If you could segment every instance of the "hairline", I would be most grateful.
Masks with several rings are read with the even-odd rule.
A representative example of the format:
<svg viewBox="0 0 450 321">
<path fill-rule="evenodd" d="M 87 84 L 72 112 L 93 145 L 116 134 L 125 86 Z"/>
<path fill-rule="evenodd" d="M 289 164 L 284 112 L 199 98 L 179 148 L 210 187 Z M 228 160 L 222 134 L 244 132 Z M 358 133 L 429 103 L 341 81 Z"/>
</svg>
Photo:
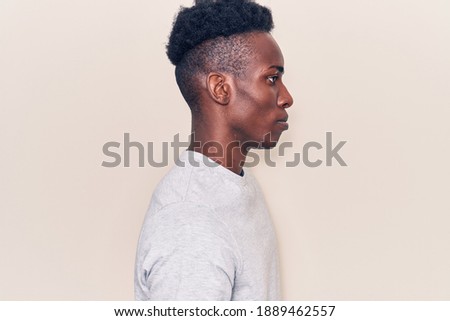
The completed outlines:
<svg viewBox="0 0 450 321">
<path fill-rule="evenodd" d="M 193 58 L 188 56 L 194 54 L 199 50 L 206 49 L 204 47 L 218 45 L 218 43 L 213 43 L 221 40 L 226 41 L 237 39 L 240 38 L 246 42 L 245 47 L 249 49 L 246 59 L 240 59 L 244 67 L 237 70 L 231 70 L 227 67 L 231 67 L 225 63 L 222 68 L 217 64 L 212 63 L 210 66 L 199 66 L 190 72 L 189 78 L 197 84 L 192 85 L 197 89 L 201 86 L 201 82 L 204 77 L 211 73 L 217 73 L 229 75 L 241 79 L 247 74 L 248 68 L 251 61 L 250 55 L 253 51 L 255 35 L 260 34 L 271 34 L 270 32 L 262 30 L 253 30 L 239 33 L 224 37 L 217 37 L 206 40 L 196 46 L 187 52 L 178 65 L 176 65 L 176 73 L 180 71 L 179 68 L 187 68 L 183 65 Z M 201 108 L 200 93 L 196 91 L 193 103 L 199 106 L 188 104 L 192 111 L 199 111 Z"/>
</svg>

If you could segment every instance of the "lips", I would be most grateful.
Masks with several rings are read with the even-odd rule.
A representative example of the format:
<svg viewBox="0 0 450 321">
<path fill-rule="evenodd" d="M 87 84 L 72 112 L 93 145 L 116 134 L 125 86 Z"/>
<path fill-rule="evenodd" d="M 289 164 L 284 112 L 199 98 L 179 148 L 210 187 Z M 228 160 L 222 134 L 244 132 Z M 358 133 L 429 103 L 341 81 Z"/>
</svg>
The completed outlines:
<svg viewBox="0 0 450 321">
<path fill-rule="evenodd" d="M 288 115 L 284 116 L 284 117 L 277 120 L 276 123 L 277 124 L 281 126 L 283 130 L 287 130 L 289 128 L 289 124 L 287 123 L 288 117 Z"/>
<path fill-rule="evenodd" d="M 279 122 L 286 123 L 288 119 L 288 115 L 284 116 L 284 117 L 277 120 L 277 122 Z"/>
</svg>

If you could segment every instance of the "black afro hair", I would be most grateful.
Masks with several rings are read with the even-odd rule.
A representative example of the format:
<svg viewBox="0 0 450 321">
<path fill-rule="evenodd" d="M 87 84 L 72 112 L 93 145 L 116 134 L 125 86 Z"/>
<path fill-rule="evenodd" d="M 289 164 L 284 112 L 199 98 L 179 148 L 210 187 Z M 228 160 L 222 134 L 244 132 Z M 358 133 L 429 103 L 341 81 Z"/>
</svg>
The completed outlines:
<svg viewBox="0 0 450 321">
<path fill-rule="evenodd" d="M 177 66 L 187 52 L 207 40 L 219 37 L 228 37 L 232 35 L 246 33 L 255 31 L 270 32 L 273 28 L 273 24 L 272 15 L 269 9 L 249 0 L 196 0 L 194 6 L 189 8 L 181 8 L 174 23 L 167 47 L 167 55 L 172 63 Z"/>
</svg>

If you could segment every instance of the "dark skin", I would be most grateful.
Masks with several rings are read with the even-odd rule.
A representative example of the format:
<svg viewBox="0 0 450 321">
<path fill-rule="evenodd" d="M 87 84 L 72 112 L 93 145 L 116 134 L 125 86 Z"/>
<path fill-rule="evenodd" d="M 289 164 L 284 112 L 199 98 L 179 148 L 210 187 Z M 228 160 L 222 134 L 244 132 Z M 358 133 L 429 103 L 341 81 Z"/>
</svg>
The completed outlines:
<svg viewBox="0 0 450 321">
<path fill-rule="evenodd" d="M 254 46 L 254 53 L 243 76 L 239 77 L 224 73 L 212 72 L 200 80 L 202 86 L 200 111 L 192 116 L 192 131 L 195 135 L 195 140 L 188 149 L 201 153 L 237 174 L 241 174 L 249 148 L 271 148 L 276 145 L 283 131 L 288 128 L 286 111 L 293 103 L 293 99 L 282 81 L 282 77 L 284 69 L 284 60 L 281 50 L 271 35 L 263 32 L 248 34 Z"/>
</svg>

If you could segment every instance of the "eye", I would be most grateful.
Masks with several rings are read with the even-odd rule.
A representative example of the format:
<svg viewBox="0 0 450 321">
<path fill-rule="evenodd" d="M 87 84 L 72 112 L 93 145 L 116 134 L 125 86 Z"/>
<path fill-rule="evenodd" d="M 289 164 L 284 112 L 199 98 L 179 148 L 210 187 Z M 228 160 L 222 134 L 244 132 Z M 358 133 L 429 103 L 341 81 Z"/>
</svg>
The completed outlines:
<svg viewBox="0 0 450 321">
<path fill-rule="evenodd" d="M 275 75 L 267 77 L 267 79 L 269 82 L 269 83 L 273 85 L 274 84 L 275 84 L 279 77 L 278 75 Z"/>
</svg>

